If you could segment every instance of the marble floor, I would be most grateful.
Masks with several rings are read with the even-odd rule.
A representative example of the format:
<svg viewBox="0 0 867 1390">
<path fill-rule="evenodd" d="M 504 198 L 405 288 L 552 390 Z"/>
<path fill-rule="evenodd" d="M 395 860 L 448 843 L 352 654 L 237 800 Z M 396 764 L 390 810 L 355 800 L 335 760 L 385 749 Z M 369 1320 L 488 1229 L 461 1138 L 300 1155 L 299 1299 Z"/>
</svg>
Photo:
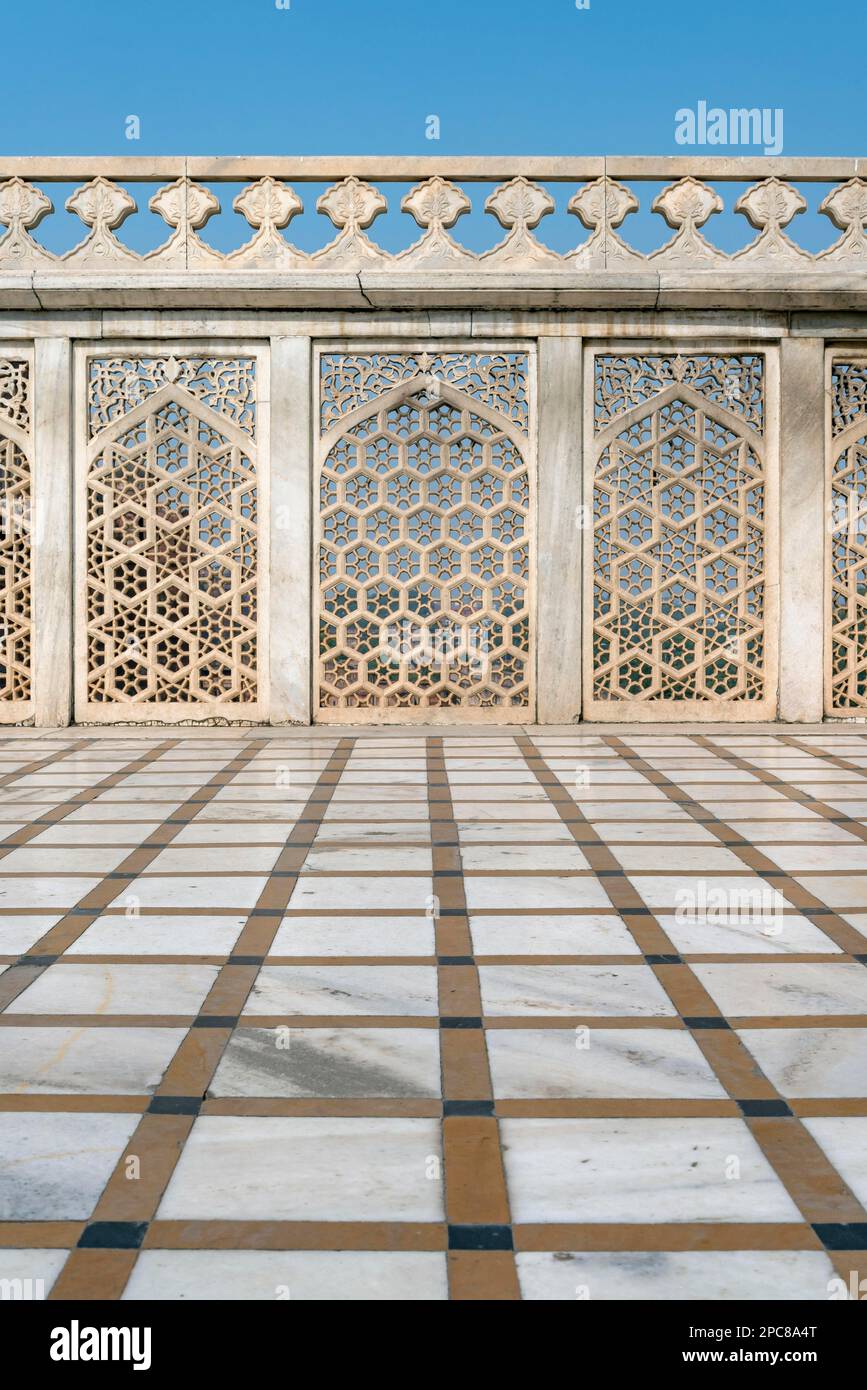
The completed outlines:
<svg viewBox="0 0 867 1390">
<path fill-rule="evenodd" d="M 570 728 L 566 729 L 6 729 L 0 740 L 0 1280 L 25 1280 L 52 1299 L 829 1299 L 867 1279 L 867 733 L 853 727 Z"/>
</svg>

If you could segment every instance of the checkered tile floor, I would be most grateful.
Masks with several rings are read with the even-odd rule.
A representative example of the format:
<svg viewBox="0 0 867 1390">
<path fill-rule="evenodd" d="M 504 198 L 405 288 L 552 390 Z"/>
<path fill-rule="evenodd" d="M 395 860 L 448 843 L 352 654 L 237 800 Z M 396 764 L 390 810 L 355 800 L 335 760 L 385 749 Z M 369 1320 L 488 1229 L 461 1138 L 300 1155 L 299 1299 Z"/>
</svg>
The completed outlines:
<svg viewBox="0 0 867 1390">
<path fill-rule="evenodd" d="M 827 1299 L 830 1281 L 867 1274 L 867 735 L 850 728 L 680 731 L 220 730 L 6 731 L 0 745 L 0 1279 L 40 1279 L 49 1298 L 346 1299 Z"/>
</svg>

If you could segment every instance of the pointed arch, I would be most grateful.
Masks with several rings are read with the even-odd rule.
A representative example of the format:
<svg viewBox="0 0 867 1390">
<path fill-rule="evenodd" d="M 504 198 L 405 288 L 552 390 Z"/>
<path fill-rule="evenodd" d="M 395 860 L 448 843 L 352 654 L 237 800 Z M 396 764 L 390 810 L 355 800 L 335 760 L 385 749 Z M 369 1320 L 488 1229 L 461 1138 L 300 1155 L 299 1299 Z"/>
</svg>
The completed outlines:
<svg viewBox="0 0 867 1390">
<path fill-rule="evenodd" d="M 613 354 L 601 349 L 591 356 L 587 385 L 589 436 L 587 488 L 591 542 L 585 548 L 585 692 L 588 717 L 601 719 L 706 718 L 765 718 L 775 709 L 776 646 L 773 544 L 769 542 L 768 443 L 747 418 L 683 380 L 670 381 L 596 430 L 596 384 Z M 624 440 L 637 423 L 650 420 L 647 438 Z M 686 407 L 684 421 L 660 418 L 679 403 Z M 695 351 L 699 364 L 712 353 Z"/>
<path fill-rule="evenodd" d="M 83 551 L 80 643 L 86 653 L 76 693 L 79 716 L 98 720 L 256 718 L 263 712 L 260 485 L 257 441 L 225 412 L 218 411 L 177 380 L 163 383 L 138 400 L 134 375 L 125 401 L 123 380 L 115 384 L 121 413 L 95 433 L 81 453 Z M 184 412 L 186 423 L 156 429 L 153 422 L 171 408 Z M 178 358 L 181 370 L 192 370 L 199 358 L 191 354 Z"/>
<path fill-rule="evenodd" d="M 491 405 L 439 375 L 411 370 L 405 379 L 349 409 L 319 437 L 317 547 L 319 569 L 317 719 L 387 722 L 512 721 L 529 717 L 535 696 L 532 572 L 534 541 L 532 483 L 527 435 Z"/>
</svg>

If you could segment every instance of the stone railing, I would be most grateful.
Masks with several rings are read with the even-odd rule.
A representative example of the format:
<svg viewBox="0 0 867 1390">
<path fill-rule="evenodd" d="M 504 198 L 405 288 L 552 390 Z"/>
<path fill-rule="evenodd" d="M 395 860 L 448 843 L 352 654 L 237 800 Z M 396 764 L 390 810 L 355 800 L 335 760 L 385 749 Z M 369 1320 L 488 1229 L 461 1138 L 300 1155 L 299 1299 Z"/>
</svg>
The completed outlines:
<svg viewBox="0 0 867 1390">
<path fill-rule="evenodd" d="M 340 307 L 439 306 L 476 303 L 518 307 L 739 305 L 867 307 L 867 164 L 855 159 L 670 158 L 380 159 L 320 158 L 0 159 L 0 308 L 176 304 L 176 288 L 184 286 L 186 303 Z M 66 252 L 49 251 L 36 231 L 54 212 L 51 185 L 75 185 L 64 206 L 84 224 L 84 238 Z M 818 253 L 800 245 L 792 225 L 808 207 L 802 185 L 828 185 L 817 209 L 840 234 Z M 220 186 L 242 184 L 230 207 L 249 232 L 237 247 L 223 252 L 206 240 L 205 226 L 221 209 Z M 142 254 L 124 241 L 121 229 L 127 218 L 146 207 L 166 223 L 165 240 Z M 313 199 L 322 220 L 322 244 L 306 250 L 292 244 L 291 221 L 305 209 L 305 186 L 329 185 Z M 482 206 L 503 233 L 490 249 L 473 251 L 460 241 L 459 219 Z M 728 253 L 713 241 L 712 218 L 723 211 L 743 216 L 756 234 L 742 249 Z M 629 217 L 649 208 L 668 229 L 660 246 L 645 252 L 629 243 Z M 575 244 L 557 252 L 544 242 L 544 219 L 557 209 L 556 193 L 576 222 Z M 373 223 L 390 208 L 389 188 L 401 184 L 390 203 L 404 214 L 406 244 L 390 250 L 377 241 Z M 141 185 L 161 185 L 142 200 L 135 195 Z M 493 185 L 493 192 L 474 199 L 474 185 Z M 643 198 L 648 183 L 662 190 Z M 726 198 L 733 183 L 745 190 Z"/>
</svg>

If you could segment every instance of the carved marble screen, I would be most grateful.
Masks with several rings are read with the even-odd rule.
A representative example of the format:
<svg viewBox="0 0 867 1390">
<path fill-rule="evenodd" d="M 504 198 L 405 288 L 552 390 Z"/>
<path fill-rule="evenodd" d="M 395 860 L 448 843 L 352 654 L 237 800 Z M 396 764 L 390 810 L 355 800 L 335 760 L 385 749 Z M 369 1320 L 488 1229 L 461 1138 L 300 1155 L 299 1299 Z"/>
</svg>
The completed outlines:
<svg viewBox="0 0 867 1390">
<path fill-rule="evenodd" d="M 33 713 L 33 639 L 31 613 L 32 597 L 31 590 L 33 525 L 31 484 L 33 411 L 32 392 L 32 364 L 30 358 L 14 353 L 7 355 L 0 349 L 0 591 L 3 624 L 0 630 L 0 723 L 25 720 Z"/>
<path fill-rule="evenodd" d="M 827 714 L 862 716 L 867 712 L 867 361 L 847 357 L 830 363 L 828 473 L 827 611 L 825 628 L 826 708 Z"/>
<path fill-rule="evenodd" d="M 591 353 L 588 379 L 585 571 L 585 717 L 592 719 L 765 719 L 775 716 L 777 666 L 776 589 L 776 472 L 768 419 L 768 355 L 706 351 L 682 353 L 653 350 Z"/>
<path fill-rule="evenodd" d="M 255 720 L 264 717 L 263 605 L 266 568 L 263 481 L 256 462 L 262 445 L 257 399 L 262 364 L 255 353 L 230 355 L 212 350 L 131 352 L 85 356 L 85 447 L 78 472 L 76 709 L 78 721 Z"/>
<path fill-rule="evenodd" d="M 318 720 L 358 722 L 514 722 L 531 718 L 534 707 L 533 531 L 530 360 L 527 352 L 323 351 L 320 356 L 317 558 L 319 572 L 318 657 L 314 707 Z"/>
</svg>

